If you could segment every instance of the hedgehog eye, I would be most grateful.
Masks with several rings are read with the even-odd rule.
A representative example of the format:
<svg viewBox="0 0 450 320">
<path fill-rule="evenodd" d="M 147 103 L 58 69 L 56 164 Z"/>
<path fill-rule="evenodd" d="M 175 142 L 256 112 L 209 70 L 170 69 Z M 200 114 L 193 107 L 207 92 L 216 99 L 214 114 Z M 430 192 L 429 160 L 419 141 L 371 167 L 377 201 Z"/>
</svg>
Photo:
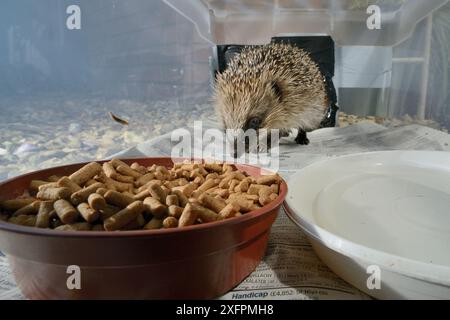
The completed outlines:
<svg viewBox="0 0 450 320">
<path fill-rule="evenodd" d="M 278 83 L 274 81 L 272 83 L 272 89 L 276 97 L 280 100 L 281 100 L 282 96 L 282 92 L 280 87 Z"/>
<path fill-rule="evenodd" d="M 253 117 L 248 120 L 246 127 L 246 129 L 251 129 L 258 130 L 261 124 L 261 119 L 257 117 Z"/>
</svg>

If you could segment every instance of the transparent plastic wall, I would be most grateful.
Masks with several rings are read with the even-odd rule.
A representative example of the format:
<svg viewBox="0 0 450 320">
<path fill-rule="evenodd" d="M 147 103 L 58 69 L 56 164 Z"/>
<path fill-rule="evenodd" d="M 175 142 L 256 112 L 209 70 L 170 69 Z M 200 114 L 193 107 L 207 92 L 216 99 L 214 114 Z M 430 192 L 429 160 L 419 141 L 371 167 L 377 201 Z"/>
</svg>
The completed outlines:
<svg viewBox="0 0 450 320">
<path fill-rule="evenodd" d="M 445 0 L 416 1 L 410 0 L 359 1 L 253 0 L 212 1 L 192 0 L 80 0 L 1 0 L 0 5 L 0 180 L 35 169 L 85 160 L 100 159 L 199 119 L 215 119 L 211 101 L 211 58 L 214 44 L 261 44 L 278 35 L 331 34 L 336 42 L 336 80 L 341 110 L 353 116 L 390 120 L 389 124 L 400 125 L 417 121 L 444 131 L 450 128 L 450 84 L 449 80 L 450 24 L 450 3 Z M 367 8 L 370 3 L 378 4 L 382 12 L 382 30 L 367 30 Z M 129 121 L 128 127 L 110 120 L 109 111 Z M 73 5 L 80 9 L 78 15 Z"/>
<path fill-rule="evenodd" d="M 373 76 L 362 82 L 367 84 L 366 88 L 357 83 L 352 86 L 341 86 L 339 90 L 340 94 L 340 103 L 344 111 L 363 116 L 378 116 L 396 119 L 400 118 L 405 119 L 429 120 L 422 123 L 446 130 L 450 129 L 450 85 L 449 81 L 450 67 L 450 3 L 428 15 L 414 27 L 408 37 L 392 46 L 372 47 L 352 47 L 345 46 L 337 48 L 337 70 L 340 76 L 346 73 L 355 74 L 365 74 L 368 70 L 373 71 Z M 354 69 L 354 59 L 365 55 L 364 64 L 358 65 L 361 69 Z M 346 56 L 342 53 L 355 53 Z M 357 82 L 359 76 L 354 76 Z"/>
<path fill-rule="evenodd" d="M 0 180 L 36 169 L 68 163 L 103 158 L 203 117 L 212 117 L 213 111 L 209 102 L 211 94 L 209 59 L 212 46 L 199 37 L 193 25 L 162 1 L 134 0 L 127 1 L 107 0 L 72 1 L 60 0 L 1 0 L 0 5 Z M 76 12 L 72 10 L 74 4 L 80 8 L 80 29 L 72 29 L 78 22 L 71 19 Z M 108 111 L 130 122 L 128 126 L 123 126 L 111 120 Z"/>
<path fill-rule="evenodd" d="M 403 118 L 405 123 L 417 120 L 429 125 L 445 129 L 450 127 L 449 65 L 450 45 L 450 5 L 448 0 L 431 0 L 427 1 L 407 0 L 335 0 L 331 1 L 297 0 L 206 0 L 200 1 L 164 0 L 194 23 L 201 36 L 212 43 L 225 44 L 267 44 L 273 36 L 330 35 L 336 43 L 336 76 L 334 81 L 339 93 L 339 103 L 343 111 L 360 116 L 376 116 L 386 118 Z"/>
</svg>

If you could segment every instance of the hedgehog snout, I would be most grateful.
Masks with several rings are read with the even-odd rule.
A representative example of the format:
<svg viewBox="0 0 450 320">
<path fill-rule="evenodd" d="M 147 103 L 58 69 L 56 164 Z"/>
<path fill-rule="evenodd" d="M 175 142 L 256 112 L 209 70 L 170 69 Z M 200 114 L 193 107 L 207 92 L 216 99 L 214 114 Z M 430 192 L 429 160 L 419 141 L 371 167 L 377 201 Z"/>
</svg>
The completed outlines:
<svg viewBox="0 0 450 320">
<path fill-rule="evenodd" d="M 251 129 L 244 130 L 238 130 L 237 134 L 235 133 L 230 141 L 231 146 L 232 154 L 234 158 L 239 158 L 245 153 L 252 153 L 267 152 L 271 149 L 272 145 L 272 131 L 259 130 Z"/>
</svg>

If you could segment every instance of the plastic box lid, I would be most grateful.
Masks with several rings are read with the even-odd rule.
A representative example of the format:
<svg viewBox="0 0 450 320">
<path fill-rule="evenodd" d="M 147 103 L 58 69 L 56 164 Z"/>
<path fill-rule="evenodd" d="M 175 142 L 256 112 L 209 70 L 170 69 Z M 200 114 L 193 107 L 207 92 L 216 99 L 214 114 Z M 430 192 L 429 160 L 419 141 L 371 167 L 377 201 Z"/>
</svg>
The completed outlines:
<svg viewBox="0 0 450 320">
<path fill-rule="evenodd" d="M 322 34 L 331 35 L 338 45 L 394 46 L 409 37 L 416 25 L 420 21 L 433 11 L 445 4 L 449 0 L 398 0 L 372 1 L 380 11 L 380 29 L 368 29 L 368 19 L 377 11 L 368 10 L 369 6 L 368 1 L 356 0 L 209 0 L 163 0 L 169 5 L 195 24 L 198 32 L 207 41 L 217 44 L 262 44 L 270 42 L 270 38 L 277 35 Z"/>
</svg>

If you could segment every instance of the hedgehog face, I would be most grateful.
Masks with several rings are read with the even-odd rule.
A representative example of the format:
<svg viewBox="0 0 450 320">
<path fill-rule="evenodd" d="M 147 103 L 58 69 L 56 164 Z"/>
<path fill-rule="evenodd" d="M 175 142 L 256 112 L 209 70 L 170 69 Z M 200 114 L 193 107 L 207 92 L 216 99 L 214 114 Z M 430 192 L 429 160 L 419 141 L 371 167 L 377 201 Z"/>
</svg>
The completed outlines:
<svg viewBox="0 0 450 320">
<path fill-rule="evenodd" d="M 280 129 L 279 124 L 276 120 L 280 118 L 275 114 L 282 104 L 283 100 L 282 90 L 277 82 L 264 79 L 253 79 L 252 83 L 248 83 L 243 91 L 241 84 L 235 86 L 230 84 L 219 87 L 225 90 L 216 90 L 216 102 L 217 112 L 222 123 L 223 129 L 241 130 L 235 138 L 235 144 L 239 141 L 244 142 L 245 152 L 256 151 L 256 148 L 263 150 L 271 145 L 269 130 L 274 129 Z M 257 132 L 258 142 L 250 147 L 249 138 L 246 138 L 246 134 L 252 135 L 251 129 Z M 261 129 L 267 130 L 262 134 Z M 264 146 L 259 144 L 264 141 Z M 236 153 L 235 157 L 241 156 Z M 265 142 L 264 135 L 267 139 Z"/>
<path fill-rule="evenodd" d="M 271 120 L 273 111 L 277 109 L 282 102 L 282 91 L 279 84 L 274 81 L 264 81 L 261 79 L 254 79 L 252 83 L 248 83 L 245 89 L 241 84 L 222 86 L 219 88 L 227 90 L 218 90 L 216 93 L 216 104 L 217 112 L 222 123 L 223 129 L 241 129 L 245 131 L 251 129 L 255 130 L 264 129 L 272 129 L 277 128 Z"/>
</svg>

